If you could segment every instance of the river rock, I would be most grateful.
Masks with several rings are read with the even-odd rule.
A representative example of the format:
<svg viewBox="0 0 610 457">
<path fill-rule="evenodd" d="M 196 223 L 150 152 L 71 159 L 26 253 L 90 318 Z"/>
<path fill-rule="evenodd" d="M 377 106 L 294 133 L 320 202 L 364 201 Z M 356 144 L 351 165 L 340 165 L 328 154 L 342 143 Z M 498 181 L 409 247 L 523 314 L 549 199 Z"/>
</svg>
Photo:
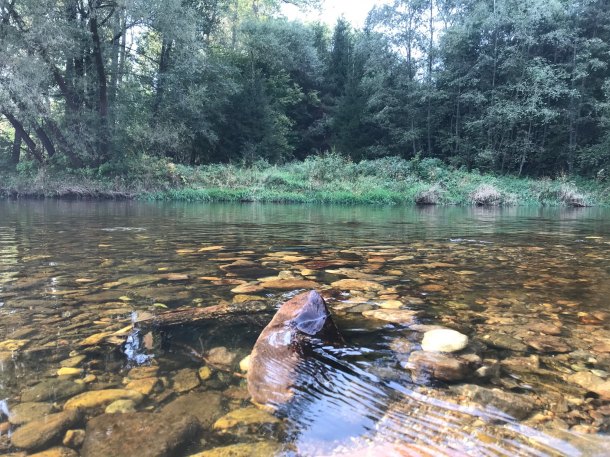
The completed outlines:
<svg viewBox="0 0 610 457">
<path fill-rule="evenodd" d="M 72 410 L 48 415 L 43 418 L 35 420 L 24 425 L 16 430 L 11 437 L 11 442 L 15 447 L 28 450 L 34 450 L 39 449 L 60 440 L 63 436 L 64 432 L 75 424 L 80 420 L 81 416 L 79 410 Z"/>
<path fill-rule="evenodd" d="M 535 406 L 531 397 L 523 395 L 506 392 L 499 389 L 490 389 L 471 384 L 467 384 L 460 386 L 452 387 L 452 390 L 469 399 L 486 407 L 491 407 L 499 410 L 518 420 L 522 420 L 530 416 Z"/>
<path fill-rule="evenodd" d="M 582 371 L 568 377 L 568 381 L 576 384 L 582 387 L 588 391 L 592 392 L 600 396 L 601 399 L 606 400 L 610 400 L 610 380 L 605 380 L 589 371 Z"/>
<path fill-rule="evenodd" d="M 245 431 L 256 432 L 257 434 L 260 430 L 269 429 L 275 429 L 280 423 L 279 419 L 265 411 L 255 407 L 248 407 L 232 411 L 219 419 L 213 424 L 213 429 L 221 433 L 230 433 L 236 435 L 240 434 Z"/>
<path fill-rule="evenodd" d="M 239 362 L 239 364 L 240 370 L 243 372 L 248 372 L 248 371 L 250 367 L 250 362 L 251 356 L 249 355 L 245 357 Z"/>
<path fill-rule="evenodd" d="M 5 364 L 10 362 L 13 358 L 13 354 L 12 352 L 0 351 L 0 364 Z"/>
<path fill-rule="evenodd" d="M 281 448 L 278 442 L 268 441 L 261 441 L 263 442 L 249 443 L 243 443 L 220 447 L 194 454 L 188 457 L 271 457 L 278 453 Z"/>
<path fill-rule="evenodd" d="M 221 394 L 215 391 L 208 391 L 204 392 L 193 392 L 179 397 L 164 407 L 161 411 L 164 417 L 171 417 L 179 418 L 189 414 L 194 416 L 199 422 L 204 429 L 209 429 L 218 418 L 222 416 L 223 412 L 221 407 L 222 403 Z"/>
<path fill-rule="evenodd" d="M 196 370 L 192 369 L 185 368 L 185 369 L 180 370 L 174 375 L 173 380 L 173 386 L 174 390 L 180 393 L 187 392 L 199 386 L 200 384 L 200 380 Z"/>
<path fill-rule="evenodd" d="M 34 402 L 55 401 L 60 401 L 64 399 L 78 394 L 84 391 L 85 387 L 69 380 L 55 379 L 48 379 L 22 392 L 21 397 L 21 402 Z"/>
<path fill-rule="evenodd" d="M 10 423 L 14 425 L 21 425 L 51 414 L 54 410 L 53 405 L 49 403 L 35 402 L 24 402 L 26 403 L 21 403 L 14 406 L 10 409 L 10 413 L 8 418 Z"/>
<path fill-rule="evenodd" d="M 377 291 L 385 289 L 383 288 L 385 287 L 378 283 L 373 281 L 354 279 L 345 279 L 336 281 L 331 284 L 332 288 L 343 290 L 361 290 L 366 291 L 375 290 Z"/>
<path fill-rule="evenodd" d="M 152 365 L 154 366 L 144 366 L 132 368 L 129 372 L 127 377 L 131 380 L 135 380 L 140 379 L 156 377 L 160 367 Z"/>
<path fill-rule="evenodd" d="M 552 335 L 556 336 L 561 334 L 561 323 L 543 322 L 539 322 L 528 325 L 527 329 L 534 332 L 541 333 L 547 335 Z"/>
<path fill-rule="evenodd" d="M 415 344 L 405 338 L 395 338 L 390 342 L 389 346 L 391 350 L 398 354 L 408 354 L 413 351 Z"/>
<path fill-rule="evenodd" d="M 87 409 L 92 410 L 104 408 L 117 400 L 128 399 L 132 400 L 137 403 L 143 400 L 143 395 L 140 393 L 135 391 L 123 389 L 105 389 L 107 390 L 88 391 L 74 397 L 67 401 L 64 406 L 64 410 Z"/>
<path fill-rule="evenodd" d="M 62 443 L 63 445 L 72 448 L 80 448 L 84 442 L 85 436 L 85 430 L 79 429 L 74 429 L 66 431 Z"/>
<path fill-rule="evenodd" d="M 276 279 L 274 280 L 266 281 L 261 284 L 263 289 L 289 290 L 306 289 L 315 289 L 319 288 L 319 284 L 313 281 L 308 280 L 296 279 Z"/>
<path fill-rule="evenodd" d="M 523 352 L 527 351 L 528 347 L 520 340 L 508 335 L 500 333 L 494 333 L 492 334 L 486 335 L 481 339 L 487 346 L 498 349 L 504 349 L 519 352 Z"/>
<path fill-rule="evenodd" d="M 86 358 L 86 356 L 84 355 L 76 355 L 76 356 L 60 361 L 60 366 L 63 367 L 67 367 L 72 368 L 76 367 L 82 363 Z"/>
<path fill-rule="evenodd" d="M 208 353 L 206 359 L 210 364 L 228 368 L 232 365 L 236 358 L 236 354 L 231 352 L 224 346 L 212 348 Z"/>
<path fill-rule="evenodd" d="M 125 399 L 121 400 L 117 400 L 109 404 L 105 409 L 105 414 L 123 414 L 137 411 L 136 410 L 136 403 L 132 400 Z"/>
<path fill-rule="evenodd" d="M 364 317 L 375 319 L 397 324 L 408 325 L 414 323 L 419 313 L 418 311 L 410 310 L 388 309 L 375 309 L 373 310 L 369 310 L 362 313 Z"/>
<path fill-rule="evenodd" d="M 377 304 L 380 308 L 385 309 L 400 309 L 404 304 L 402 301 L 393 299 L 386 299 L 388 300 L 384 300 L 377 302 Z"/>
<path fill-rule="evenodd" d="M 113 333 L 114 332 L 101 332 L 96 334 L 95 334 L 88 337 L 81 341 L 80 344 L 82 346 L 94 346 L 98 345 L 103 342 L 106 338 L 110 337 Z"/>
<path fill-rule="evenodd" d="M 424 351 L 450 353 L 459 351 L 465 348 L 468 344 L 469 340 L 467 336 L 451 329 L 439 329 L 435 330 L 432 330 L 425 333 L 421 344 Z"/>
<path fill-rule="evenodd" d="M 444 353 L 421 351 L 414 351 L 409 357 L 407 361 L 403 366 L 412 371 L 412 376 L 416 382 L 424 382 L 430 379 L 434 379 L 449 382 L 460 381 L 465 379 L 472 374 L 475 369 L 470 362 L 461 357 L 452 356 Z"/>
<path fill-rule="evenodd" d="M 122 415 L 106 414 L 91 419 L 87 424 L 85 440 L 81 452 L 81 457 L 168 457 L 176 454 L 178 450 L 186 446 L 197 436 L 199 428 L 196 418 L 190 415 L 179 417 L 172 417 L 171 421 L 162 415 L 151 413 L 127 413 Z"/>
<path fill-rule="evenodd" d="M 83 370 L 82 368 L 72 367 L 62 367 L 56 371 L 58 376 L 69 377 L 77 377 L 82 375 L 83 374 Z"/>
<path fill-rule="evenodd" d="M 266 298 L 261 296 L 240 294 L 241 295 L 235 295 L 232 300 L 233 305 L 234 304 L 241 304 L 254 301 L 266 301 Z"/>
<path fill-rule="evenodd" d="M 8 339 L 10 340 L 0 341 L 0 351 L 4 351 L 11 352 L 17 351 L 27 345 L 29 342 L 28 340 L 18 339 Z"/>
<path fill-rule="evenodd" d="M 198 375 L 201 381 L 206 381 L 211 378 L 211 377 L 213 373 L 210 367 L 206 365 L 206 366 L 201 367 L 198 371 Z"/>
<path fill-rule="evenodd" d="M 126 389 L 135 391 L 140 393 L 145 396 L 150 395 L 159 384 L 160 380 L 155 377 L 150 378 L 146 378 L 138 379 L 131 381 L 126 385 Z"/>
<path fill-rule="evenodd" d="M 254 293 L 264 291 L 265 287 L 258 283 L 248 283 L 244 284 L 241 284 L 232 289 L 231 292 L 237 294 L 243 294 Z"/>
<path fill-rule="evenodd" d="M 58 446 L 59 447 L 54 447 L 45 451 L 33 454 L 30 454 L 30 457 L 78 457 L 78 453 L 72 449 L 66 447 L 62 447 Z"/>
<path fill-rule="evenodd" d="M 545 335 L 543 336 L 532 336 L 525 339 L 525 343 L 529 346 L 541 352 L 548 353 L 566 353 L 571 351 L 572 349 L 567 345 L 563 339 L 557 337 Z"/>
</svg>

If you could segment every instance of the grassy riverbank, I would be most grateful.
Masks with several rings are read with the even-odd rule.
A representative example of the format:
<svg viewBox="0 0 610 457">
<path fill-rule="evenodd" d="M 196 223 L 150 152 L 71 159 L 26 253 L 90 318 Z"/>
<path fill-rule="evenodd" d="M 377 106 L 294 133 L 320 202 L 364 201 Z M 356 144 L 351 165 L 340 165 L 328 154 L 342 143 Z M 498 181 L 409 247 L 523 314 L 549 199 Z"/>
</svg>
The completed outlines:
<svg viewBox="0 0 610 457">
<path fill-rule="evenodd" d="M 330 154 L 283 165 L 272 165 L 262 162 L 246 166 L 220 164 L 192 167 L 176 165 L 160 160 L 145 157 L 131 163 L 123 163 L 96 169 L 64 171 L 51 167 L 37 169 L 21 165 L 17 171 L 0 176 L 0 194 L 6 197 L 121 198 L 166 201 L 247 201 L 313 203 L 368 204 L 514 205 L 575 206 L 610 205 L 610 182 L 567 177 L 535 179 L 488 175 L 475 171 L 457 170 L 432 159 L 415 159 L 408 161 L 398 158 L 388 158 L 354 163 L 336 154 Z"/>
</svg>

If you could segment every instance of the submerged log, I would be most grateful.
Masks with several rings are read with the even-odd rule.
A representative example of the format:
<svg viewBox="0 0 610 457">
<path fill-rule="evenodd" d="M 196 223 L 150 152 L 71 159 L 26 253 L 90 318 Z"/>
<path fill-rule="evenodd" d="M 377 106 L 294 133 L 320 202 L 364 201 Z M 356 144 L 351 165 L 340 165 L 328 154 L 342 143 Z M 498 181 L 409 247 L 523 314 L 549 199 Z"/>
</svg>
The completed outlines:
<svg viewBox="0 0 610 457">
<path fill-rule="evenodd" d="M 318 292 L 310 291 L 299 295 L 283 304 L 259 337 L 251 354 L 250 367 L 247 377 L 249 391 L 255 403 L 277 407 L 287 402 L 293 397 L 293 388 L 298 376 L 298 366 L 306 356 L 305 349 L 308 342 L 314 337 L 325 342 L 338 342 L 342 339 L 331 317 L 325 302 Z"/>
<path fill-rule="evenodd" d="M 242 318 L 250 318 L 254 315 L 272 312 L 273 308 L 270 304 L 260 301 L 252 301 L 238 304 L 222 304 L 213 306 L 198 308 L 183 308 L 167 311 L 153 315 L 147 315 L 141 319 L 136 319 L 134 323 L 137 328 L 144 329 L 158 327 L 165 327 L 189 324 L 195 324 L 203 322 L 201 321 L 217 320 L 228 318 L 235 320 Z"/>
</svg>

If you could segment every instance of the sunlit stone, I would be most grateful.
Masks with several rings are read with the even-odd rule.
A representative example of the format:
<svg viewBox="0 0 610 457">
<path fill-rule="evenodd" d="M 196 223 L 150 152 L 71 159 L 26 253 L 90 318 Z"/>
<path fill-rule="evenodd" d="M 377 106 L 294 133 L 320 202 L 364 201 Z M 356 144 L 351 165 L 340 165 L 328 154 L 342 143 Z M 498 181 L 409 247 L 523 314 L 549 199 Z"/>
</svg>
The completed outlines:
<svg viewBox="0 0 610 457">
<path fill-rule="evenodd" d="M 435 352 L 444 352 L 448 353 L 460 351 L 466 347 L 469 340 L 467 336 L 451 329 L 437 329 L 426 332 L 422 341 L 422 348 L 424 351 Z"/>
</svg>

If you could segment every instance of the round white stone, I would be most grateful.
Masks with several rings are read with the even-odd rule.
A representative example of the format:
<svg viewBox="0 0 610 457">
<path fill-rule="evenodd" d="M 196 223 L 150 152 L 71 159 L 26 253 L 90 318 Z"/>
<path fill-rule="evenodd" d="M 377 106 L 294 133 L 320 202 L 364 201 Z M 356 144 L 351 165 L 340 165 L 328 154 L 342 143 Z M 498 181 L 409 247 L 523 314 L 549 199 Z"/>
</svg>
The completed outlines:
<svg viewBox="0 0 610 457">
<path fill-rule="evenodd" d="M 460 351 L 466 347 L 468 343 L 468 336 L 451 329 L 435 329 L 425 333 L 422 343 L 422 348 L 424 351 L 435 352 L 443 352 L 448 353 Z"/>
</svg>

